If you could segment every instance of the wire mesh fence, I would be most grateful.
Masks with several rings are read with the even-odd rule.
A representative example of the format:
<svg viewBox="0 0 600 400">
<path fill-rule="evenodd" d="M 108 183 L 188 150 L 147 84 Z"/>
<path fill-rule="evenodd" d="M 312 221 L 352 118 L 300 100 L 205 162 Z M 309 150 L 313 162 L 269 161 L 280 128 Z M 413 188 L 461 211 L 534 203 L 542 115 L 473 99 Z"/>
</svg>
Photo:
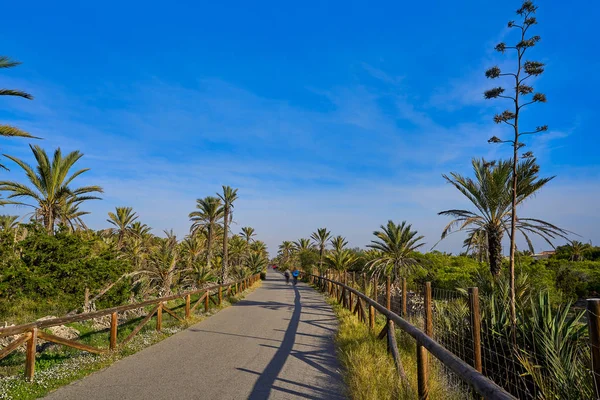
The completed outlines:
<svg viewBox="0 0 600 400">
<path fill-rule="evenodd" d="M 472 291 L 463 289 L 451 290 L 432 287 L 430 291 L 431 338 L 466 363 L 481 371 L 484 375 L 518 399 L 552 398 L 557 399 L 599 398 L 597 384 L 600 380 L 600 317 L 598 317 L 598 343 L 592 343 L 592 352 L 596 351 L 598 361 L 595 365 L 590 354 L 590 344 L 585 320 L 570 314 L 561 314 L 546 303 L 547 310 L 539 311 L 540 315 L 528 309 L 519 310 L 520 322 L 527 324 L 536 322 L 536 326 L 518 326 L 514 332 L 508 316 L 509 308 L 506 300 L 494 293 L 476 295 L 478 309 L 474 310 Z M 351 287 L 367 294 L 381 305 L 388 308 L 426 333 L 426 284 L 407 283 L 401 279 L 389 286 L 389 296 L 386 279 L 351 273 L 340 276 Z M 446 366 L 435 358 L 429 357 L 430 373 L 449 390 L 448 398 L 474 398 L 468 385 Z M 474 316 L 476 312 L 478 321 L 475 340 Z M 399 343 L 410 342 L 402 340 L 399 333 Z"/>
</svg>

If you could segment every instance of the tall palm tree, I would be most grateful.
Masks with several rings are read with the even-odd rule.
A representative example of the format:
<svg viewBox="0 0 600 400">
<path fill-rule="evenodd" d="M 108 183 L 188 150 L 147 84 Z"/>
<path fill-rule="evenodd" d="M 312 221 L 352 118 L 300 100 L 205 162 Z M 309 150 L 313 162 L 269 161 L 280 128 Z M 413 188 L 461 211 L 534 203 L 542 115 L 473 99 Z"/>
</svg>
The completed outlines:
<svg viewBox="0 0 600 400">
<path fill-rule="evenodd" d="M 511 187 L 512 181 L 512 160 L 489 163 L 482 159 L 473 159 L 472 163 L 475 175 L 475 180 L 464 177 L 457 173 L 451 173 L 450 176 L 443 175 L 447 182 L 451 184 L 458 190 L 474 205 L 476 210 L 453 209 L 440 212 L 438 215 L 447 215 L 455 218 L 443 229 L 441 239 L 447 237 L 456 227 L 460 230 L 467 230 L 471 236 L 476 232 L 484 232 L 488 242 L 490 270 L 492 275 L 499 276 L 502 263 L 502 240 L 510 225 L 512 205 Z M 519 161 L 517 168 L 517 206 L 533 195 L 555 177 L 543 178 L 538 178 L 539 169 L 533 157 Z M 530 250 L 533 251 L 533 245 L 528 235 L 533 234 L 538 235 L 551 245 L 551 239 L 558 237 L 564 237 L 568 232 L 554 225 L 539 219 L 525 218 L 518 218 L 516 228 L 524 237 Z"/>
<path fill-rule="evenodd" d="M 4 124 L 0 124 L 0 136 L 11 137 L 17 137 L 36 138 L 28 133 L 20 129 L 13 126 Z M 24 98 L 29 100 L 33 100 L 33 96 L 23 91 L 11 89 L 0 89 L 0 96 L 12 96 Z M 20 62 L 13 60 L 6 56 L 0 56 L 0 69 L 6 69 L 14 67 L 20 65 Z M 5 165 L 0 164 L 0 168 L 6 169 Z"/>
<path fill-rule="evenodd" d="M 335 250 L 329 254 L 326 255 L 326 261 L 328 265 L 335 269 L 339 271 L 345 271 L 351 267 L 357 260 L 356 255 L 349 250 L 340 248 Z"/>
<path fill-rule="evenodd" d="M 312 233 L 311 238 L 315 242 L 315 246 L 319 249 L 319 267 L 320 271 L 323 271 L 323 263 L 325 251 L 327 245 L 327 241 L 331 238 L 331 233 L 325 228 L 319 228 L 316 232 Z"/>
<path fill-rule="evenodd" d="M 206 232 L 207 242 L 207 268 L 211 268 L 212 253 L 213 247 L 214 234 L 217 227 L 224 214 L 224 210 L 220 198 L 211 196 L 207 196 L 205 199 L 197 199 L 196 211 L 190 212 L 189 217 L 192 222 L 192 226 L 191 228 L 192 234 L 196 234 L 199 230 L 203 230 Z"/>
<path fill-rule="evenodd" d="M 406 276 L 408 271 L 418 263 L 410 254 L 425 244 L 421 241 L 425 236 L 418 236 L 417 231 L 411 230 L 412 226 L 404 221 L 398 225 L 389 219 L 387 225 L 379 227 L 382 230 L 373 232 L 378 240 L 373 240 L 367 247 L 377 250 L 379 254 L 367 264 L 375 274 L 382 275 L 391 276 L 394 281 L 402 274 Z"/>
<path fill-rule="evenodd" d="M 252 240 L 253 237 L 256 236 L 255 231 L 255 229 L 251 227 L 241 227 L 242 233 L 240 234 L 244 239 L 248 245 L 249 245 Z"/>
<path fill-rule="evenodd" d="M 56 218 L 59 217 L 64 204 L 69 201 L 79 204 L 84 201 L 100 198 L 90 193 L 102 193 L 102 188 L 98 186 L 86 186 L 78 188 L 73 188 L 69 186 L 76 178 L 90 169 L 81 169 L 68 176 L 73 165 L 84 155 L 80 152 L 75 150 L 63 157 L 60 148 L 56 149 L 51 163 L 46 153 L 40 146 L 30 146 L 37 162 L 35 170 L 29 165 L 16 157 L 6 156 L 20 166 L 25 172 L 32 186 L 32 188 L 24 184 L 12 181 L 0 181 L 0 191 L 10 192 L 8 199 L 21 198 L 30 198 L 34 204 L 14 201 L 8 201 L 4 203 L 29 206 L 35 209 L 35 216 L 41 219 L 49 234 L 53 234 Z"/>
<path fill-rule="evenodd" d="M 117 245 L 120 250 L 123 246 L 123 242 L 132 224 L 139 216 L 134 212 L 132 207 L 116 207 L 115 213 L 111 212 L 108 213 L 109 219 L 106 220 L 116 228 L 112 228 L 112 232 L 118 235 L 118 240 Z"/>
<path fill-rule="evenodd" d="M 343 250 L 345 246 L 347 246 L 348 243 L 345 238 L 340 235 L 339 236 L 333 237 L 330 241 L 335 251 L 339 251 Z"/>
<path fill-rule="evenodd" d="M 233 203 L 238 198 L 237 193 L 238 189 L 234 189 L 229 186 L 222 185 L 223 193 L 217 195 L 223 201 L 224 219 L 223 246 L 223 257 L 221 273 L 221 283 L 225 283 L 225 278 L 228 267 L 228 245 L 229 225 L 232 219 L 232 215 Z"/>
</svg>

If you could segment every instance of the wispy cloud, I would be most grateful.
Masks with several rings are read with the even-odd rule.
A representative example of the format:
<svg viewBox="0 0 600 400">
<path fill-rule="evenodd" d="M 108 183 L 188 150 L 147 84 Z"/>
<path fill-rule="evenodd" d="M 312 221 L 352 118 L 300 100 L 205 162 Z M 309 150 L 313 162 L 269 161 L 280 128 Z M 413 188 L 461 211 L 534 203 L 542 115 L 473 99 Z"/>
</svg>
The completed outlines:
<svg viewBox="0 0 600 400">
<path fill-rule="evenodd" d="M 426 235 L 429 247 L 435 243 L 446 221 L 435 213 L 451 206 L 468 206 L 456 191 L 442 182 L 441 174 L 451 170 L 468 173 L 471 156 L 495 157 L 499 148 L 487 145 L 486 140 L 499 129 L 483 118 L 457 118 L 453 122 L 441 121 L 428 100 L 418 101 L 402 90 L 403 79 L 364 64 L 363 68 L 385 87 L 364 84 L 315 90 L 331 106 L 325 111 L 293 106 L 285 101 L 266 98 L 218 79 L 201 79 L 196 85 L 185 87 L 156 79 L 124 88 L 103 88 L 102 97 L 80 99 L 57 87 L 36 87 L 35 109 L 26 109 L 20 104 L 9 109 L 11 120 L 45 139 L 41 144 L 48 149 L 61 145 L 66 150 L 81 149 L 86 155 L 80 164 L 93 170 L 81 178 L 81 184 L 94 183 L 105 187 L 105 200 L 85 206 L 94 213 L 88 219 L 93 228 L 105 227 L 106 212 L 115 206 L 130 205 L 138 211 L 143 221 L 155 227 L 155 231 L 172 228 L 181 235 L 187 234 L 188 225 L 187 215 L 194 207 L 196 198 L 212 194 L 224 183 L 240 188 L 240 200 L 236 206 L 235 217 L 240 226 L 253 225 L 273 250 L 281 240 L 308 236 L 316 227 L 325 226 L 349 238 L 352 245 L 362 246 L 370 242 L 372 231 L 389 219 L 407 220 Z M 9 141 L 2 148 L 7 152 L 29 159 L 29 152 L 19 141 Z M 551 211 L 565 205 L 565 197 L 543 197 Z M 442 250 L 457 250 L 461 241 L 458 237 L 439 245 Z M 12 170 L 11 177 L 23 179 L 18 171 Z"/>
</svg>

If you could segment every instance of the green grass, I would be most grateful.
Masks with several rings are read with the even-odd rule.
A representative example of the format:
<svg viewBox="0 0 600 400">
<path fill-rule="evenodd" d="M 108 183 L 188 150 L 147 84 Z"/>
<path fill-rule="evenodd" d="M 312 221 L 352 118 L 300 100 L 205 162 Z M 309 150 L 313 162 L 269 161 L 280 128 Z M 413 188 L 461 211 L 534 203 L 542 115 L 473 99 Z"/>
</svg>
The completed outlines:
<svg viewBox="0 0 600 400">
<path fill-rule="evenodd" d="M 401 361 L 408 379 L 408 386 L 399 379 L 392 357 L 388 354 L 386 341 L 377 339 L 377 335 L 385 325 L 385 320 L 382 316 L 377 317 L 375 330 L 371 331 L 368 326 L 331 298 L 329 299 L 340 322 L 336 338 L 337 353 L 344 370 L 344 377 L 348 390 L 348 396 L 353 399 L 360 400 L 400 399 L 413 399 L 417 397 L 416 343 L 409 335 L 397 330 L 397 340 Z M 452 387 L 440 369 L 439 362 L 432 357 L 430 364 L 430 399 L 453 399 L 464 398 L 459 389 Z"/>
<path fill-rule="evenodd" d="M 254 286 L 239 294 L 228 298 L 224 297 L 221 306 L 216 306 L 211 302 L 209 312 L 204 314 L 204 305 L 200 304 L 190 319 L 182 323 L 163 311 L 162 332 L 156 332 L 155 317 L 125 346 L 116 351 L 100 355 L 94 355 L 68 347 L 56 346 L 36 355 L 36 369 L 34 381 L 29 383 L 24 379 L 25 353 L 17 351 L 0 361 L 0 400 L 9 399 L 34 399 L 44 396 L 53 390 L 107 367 L 116 361 L 154 344 L 196 323 L 237 302 L 260 285 L 260 279 Z M 68 325 L 80 331 L 79 342 L 106 349 L 109 345 L 109 330 L 94 330 L 89 323 L 77 323 Z M 128 336 L 143 318 L 139 316 L 119 325 L 118 338 L 118 343 Z M 173 310 L 179 310 L 184 307 L 184 300 L 176 300 L 165 305 Z M 199 295 L 192 299 L 192 306 Z M 153 309 L 149 307 L 146 311 Z M 180 311 L 179 316 L 184 313 Z"/>
</svg>

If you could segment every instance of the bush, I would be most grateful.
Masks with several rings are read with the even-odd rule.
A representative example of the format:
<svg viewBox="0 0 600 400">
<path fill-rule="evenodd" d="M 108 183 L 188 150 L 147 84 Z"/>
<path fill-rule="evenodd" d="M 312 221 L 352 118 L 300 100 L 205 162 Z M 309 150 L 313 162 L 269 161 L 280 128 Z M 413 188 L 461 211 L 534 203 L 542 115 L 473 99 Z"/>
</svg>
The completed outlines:
<svg viewBox="0 0 600 400">
<path fill-rule="evenodd" d="M 0 244 L 1 271 L 0 278 L 0 296 L 3 300 L 0 306 L 0 318 L 15 317 L 15 306 L 22 304 L 33 308 L 21 310 L 26 314 L 44 314 L 48 313 L 63 314 L 82 306 L 86 287 L 93 294 L 131 270 L 131 265 L 120 259 L 95 236 L 87 237 L 59 232 L 53 236 L 48 234 L 42 229 L 31 227 L 28 236 L 13 249 L 13 243 L 4 242 Z M 102 307 L 119 304 L 127 300 L 129 293 L 126 282 L 114 286 L 96 305 Z"/>
</svg>

